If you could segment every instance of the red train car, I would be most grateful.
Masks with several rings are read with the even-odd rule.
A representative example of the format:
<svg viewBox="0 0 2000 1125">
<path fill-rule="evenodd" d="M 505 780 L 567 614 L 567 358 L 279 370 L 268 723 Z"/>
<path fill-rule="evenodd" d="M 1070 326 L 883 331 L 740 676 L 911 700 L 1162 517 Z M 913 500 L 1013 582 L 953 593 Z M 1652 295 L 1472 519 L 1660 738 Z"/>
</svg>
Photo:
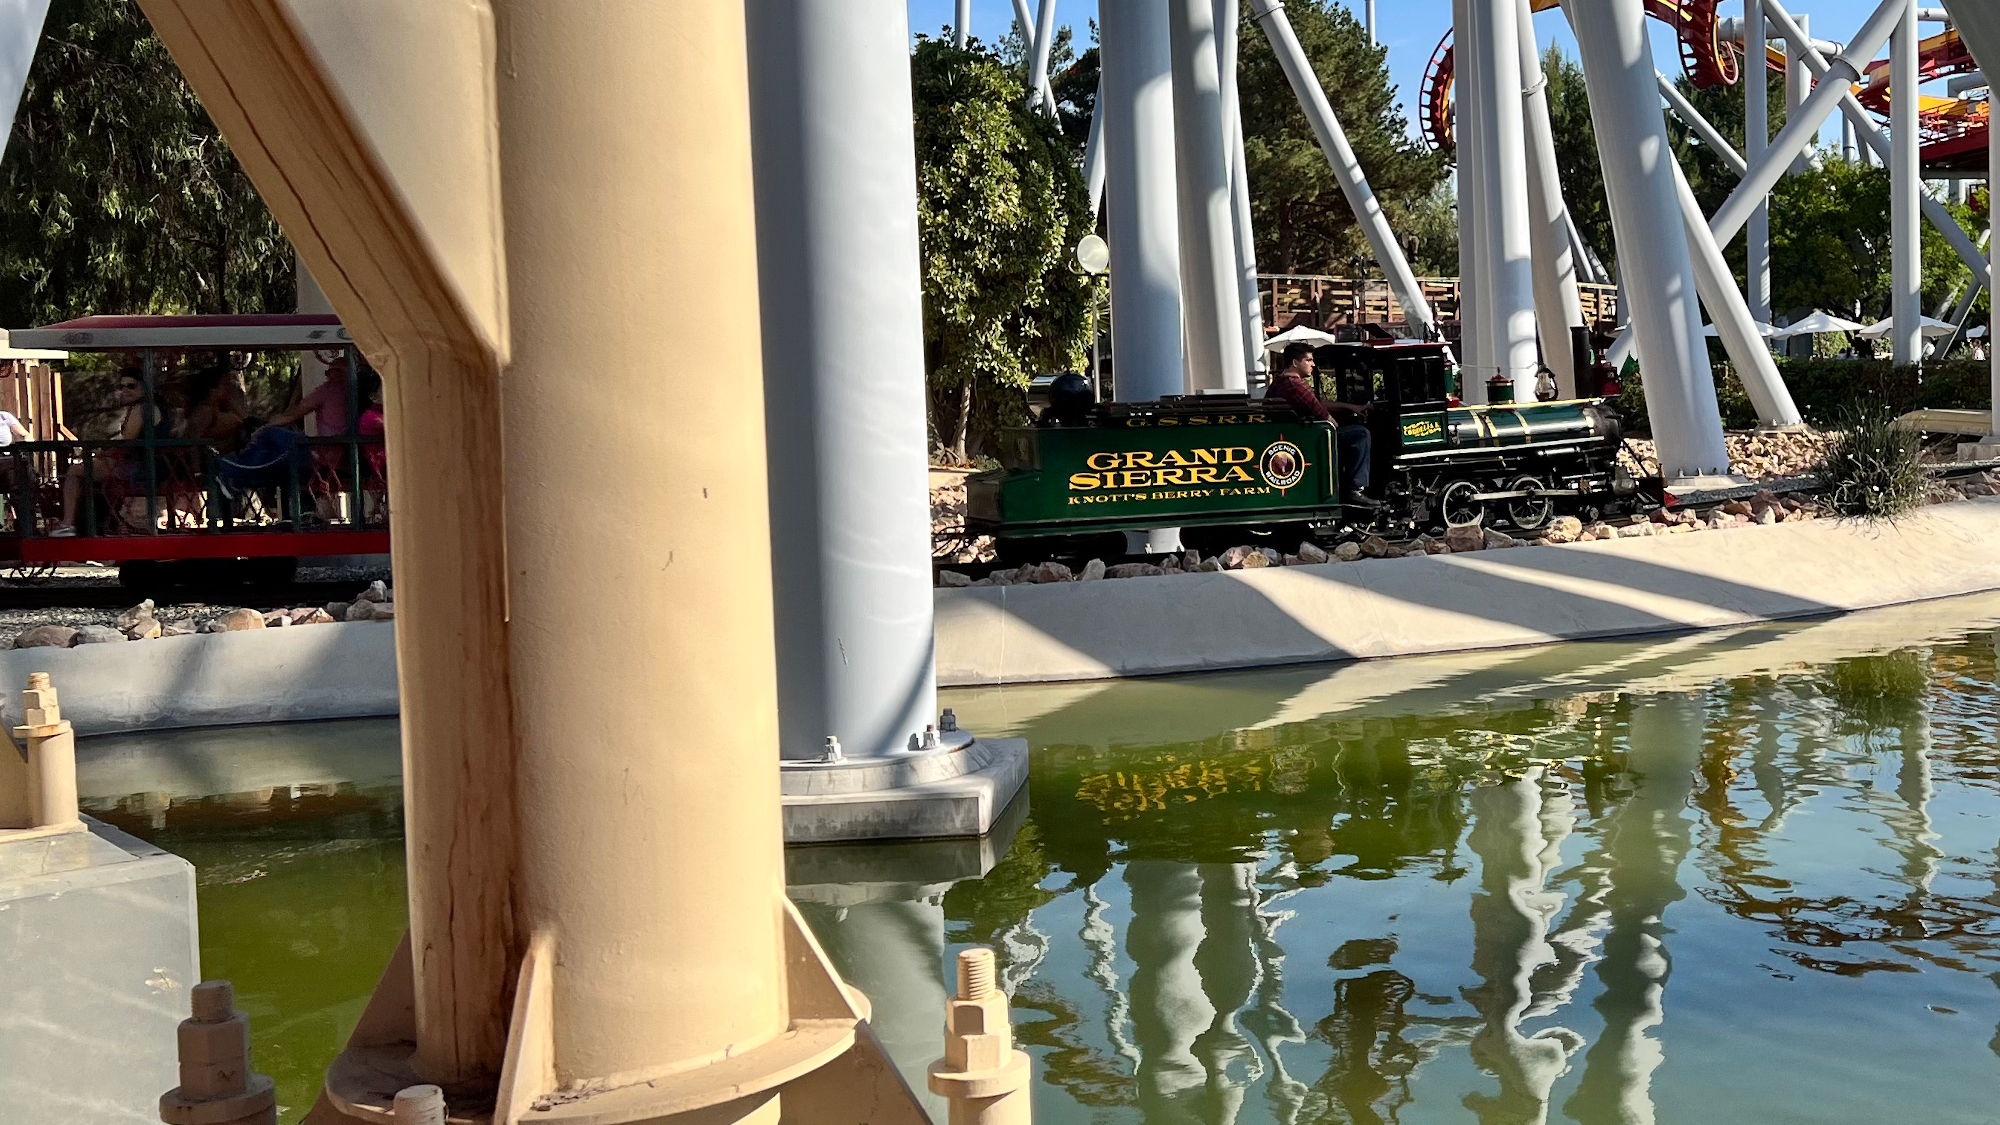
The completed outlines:
<svg viewBox="0 0 2000 1125">
<path fill-rule="evenodd" d="M 11 333 L 13 346 L 114 354 L 119 358 L 112 423 L 118 435 L 102 440 L 9 440 L 0 447 L 0 483 L 7 491 L 5 522 L 0 528 L 0 563 L 28 569 L 91 561 L 117 563 L 129 584 L 158 577 L 171 568 L 200 576 L 289 577 L 300 557 L 386 554 L 389 548 L 386 464 L 379 427 L 362 425 L 374 385 L 350 337 L 332 314 L 198 316 L 96 316 Z M 273 353 L 316 353 L 332 373 L 316 400 L 320 419 L 338 432 L 308 435 L 288 424 L 262 425 L 252 417 L 225 433 L 193 434 L 185 425 L 188 385 L 230 384 L 246 356 Z M 239 417 L 226 405 L 195 413 L 210 422 Z M 210 400 L 226 403 L 232 395 L 227 385 Z"/>
</svg>

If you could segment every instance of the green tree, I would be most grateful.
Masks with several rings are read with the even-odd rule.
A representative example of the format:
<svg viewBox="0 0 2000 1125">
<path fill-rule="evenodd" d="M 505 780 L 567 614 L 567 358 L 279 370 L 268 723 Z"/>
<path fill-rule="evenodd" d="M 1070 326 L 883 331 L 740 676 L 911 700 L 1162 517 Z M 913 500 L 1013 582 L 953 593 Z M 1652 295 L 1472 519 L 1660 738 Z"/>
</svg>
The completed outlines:
<svg viewBox="0 0 2000 1125">
<path fill-rule="evenodd" d="M 1089 280 L 1068 266 L 1074 245 L 1094 225 L 1081 173 L 1057 123 L 1027 108 L 1021 79 L 998 54 L 975 45 L 961 51 L 946 41 L 919 41 L 912 57 L 927 362 L 930 377 L 933 431 L 939 443 L 961 457 L 978 452 L 986 435 L 1023 415 L 1023 390 L 1035 374 L 1080 368 L 1088 341 Z"/>
<path fill-rule="evenodd" d="M 1373 264 L 1367 245 L 1290 86 L 1259 27 L 1246 17 L 1240 34 L 1239 90 L 1259 266 L 1266 274 L 1333 272 Z M 1285 10 L 1372 187 L 1398 230 L 1409 210 L 1421 206 L 1447 174 L 1443 156 L 1425 153 L 1413 139 L 1396 103 L 1396 88 L 1389 82 L 1385 47 L 1369 46 L 1365 31 L 1344 5 L 1333 0 L 1294 0 Z"/>
<path fill-rule="evenodd" d="M 1795 314 L 1815 308 L 1872 321 L 1888 315 L 1891 290 L 1890 176 L 1887 169 L 1845 161 L 1824 153 L 1807 171 L 1785 177 L 1773 191 L 1771 209 L 1774 311 Z M 1923 290 L 1926 313 L 1970 280 L 1970 272 L 1938 231 L 1928 223 L 1923 224 Z M 1981 216 L 1958 204 L 1945 206 L 1968 230 L 1980 230 Z"/>
<path fill-rule="evenodd" d="M 253 312 L 292 307 L 294 259 L 288 242 L 133 0 L 54 0 L 0 171 L 0 322 L 21 326 L 99 312 Z"/>
</svg>

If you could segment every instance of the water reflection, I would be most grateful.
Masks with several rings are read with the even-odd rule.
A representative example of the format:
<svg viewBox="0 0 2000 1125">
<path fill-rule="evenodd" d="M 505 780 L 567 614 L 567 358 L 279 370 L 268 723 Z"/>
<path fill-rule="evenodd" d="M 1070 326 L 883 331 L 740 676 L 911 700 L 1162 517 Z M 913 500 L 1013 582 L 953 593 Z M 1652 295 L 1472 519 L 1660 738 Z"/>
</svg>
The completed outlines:
<svg viewBox="0 0 2000 1125">
<path fill-rule="evenodd" d="M 872 996 L 878 1030 L 915 1086 L 936 1050 L 949 957 L 968 942 L 997 947 L 1021 1042 L 1036 1056 L 1038 1122 L 1217 1122 L 1988 1121 L 2000 1087 L 2000 871 L 1995 650 L 2000 597 L 1717 634 L 1255 674 L 953 694 L 949 701 L 973 728 L 1032 738 L 1031 809 L 1003 849 L 956 845 L 791 854 L 793 893 L 843 972 Z M 306 1083 L 332 1049 L 402 927 L 392 729 L 349 726 L 326 745 L 300 745 L 294 735 L 89 744 L 83 772 L 94 810 L 188 854 L 201 866 L 205 969 L 251 979 L 261 1054 Z M 360 967 L 350 987 L 332 967 L 342 958 Z"/>
</svg>

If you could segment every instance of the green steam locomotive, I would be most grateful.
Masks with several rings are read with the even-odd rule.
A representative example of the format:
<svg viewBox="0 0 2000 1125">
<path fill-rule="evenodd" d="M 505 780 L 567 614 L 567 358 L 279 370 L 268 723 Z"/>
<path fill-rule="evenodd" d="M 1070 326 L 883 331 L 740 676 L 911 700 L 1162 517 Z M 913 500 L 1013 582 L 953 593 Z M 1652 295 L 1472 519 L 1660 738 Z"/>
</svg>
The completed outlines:
<svg viewBox="0 0 2000 1125">
<path fill-rule="evenodd" d="M 967 532 L 995 537 L 1003 559 L 1125 554 L 1125 534 L 1178 526 L 1187 545 L 1204 550 L 1244 542 L 1246 534 L 1294 543 L 1308 536 L 1327 542 L 1359 531 L 1401 535 L 1484 523 L 1532 533 L 1561 513 L 1591 519 L 1658 501 L 1659 482 L 1637 480 L 1618 464 L 1621 424 L 1609 400 L 1591 399 L 1484 406 L 1461 406 L 1450 395 L 1451 369 L 1443 344 L 1396 342 L 1331 345 L 1321 350 L 1315 388 L 1324 400 L 1369 405 L 1371 504 L 1343 503 L 1335 427 L 1297 415 L 1284 403 L 1236 395 L 1179 396 L 1139 403 L 1051 403 L 1038 426 L 1006 434 L 997 470 L 975 474 L 967 480 Z"/>
</svg>

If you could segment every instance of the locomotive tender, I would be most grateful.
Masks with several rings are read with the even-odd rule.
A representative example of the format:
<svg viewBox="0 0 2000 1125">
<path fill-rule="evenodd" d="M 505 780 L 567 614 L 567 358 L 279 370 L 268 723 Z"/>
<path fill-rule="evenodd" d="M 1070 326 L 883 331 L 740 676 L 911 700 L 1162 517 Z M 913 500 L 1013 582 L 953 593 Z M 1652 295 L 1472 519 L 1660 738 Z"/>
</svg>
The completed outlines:
<svg viewBox="0 0 2000 1125">
<path fill-rule="evenodd" d="M 1622 436 L 1618 415 L 1606 399 L 1463 407 L 1448 397 L 1451 372 L 1443 345 L 1396 341 L 1323 347 L 1316 387 L 1322 398 L 1372 406 L 1366 422 L 1372 438 L 1371 491 L 1382 507 L 1372 510 L 1342 505 L 1335 427 L 1296 415 L 1287 405 L 1235 393 L 1168 397 L 1155 402 L 1087 404 L 1066 413 L 1054 404 L 1037 427 L 1010 431 L 1003 440 L 999 468 L 967 479 L 967 532 L 995 536 L 1002 559 L 1125 553 L 1123 533 L 1178 526 L 1190 547 L 1219 550 L 1250 535 L 1328 540 L 1361 530 L 1393 534 L 1493 522 L 1532 532 L 1566 511 L 1588 518 L 1645 505 L 1658 488 L 1644 488 L 1616 462 Z"/>
</svg>

